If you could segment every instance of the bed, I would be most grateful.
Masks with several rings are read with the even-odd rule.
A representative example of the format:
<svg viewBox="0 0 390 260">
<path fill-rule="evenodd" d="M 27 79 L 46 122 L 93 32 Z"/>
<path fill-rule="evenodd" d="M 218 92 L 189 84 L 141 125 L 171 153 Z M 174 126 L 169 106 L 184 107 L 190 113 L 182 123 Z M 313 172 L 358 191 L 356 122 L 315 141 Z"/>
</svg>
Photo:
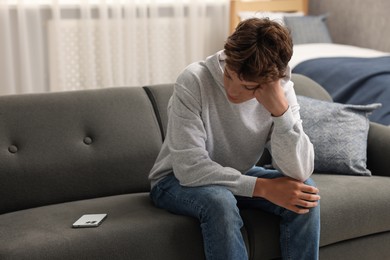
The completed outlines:
<svg viewBox="0 0 390 260">
<path fill-rule="evenodd" d="M 314 80 L 325 88 L 330 94 L 334 101 L 341 103 L 366 105 L 372 103 L 381 103 L 383 106 L 375 110 L 369 117 L 371 121 L 386 125 L 390 125 L 390 54 L 388 53 L 360 47 L 331 43 L 313 44 L 299 44 L 294 47 L 294 53 L 290 65 L 292 72 L 305 75 Z"/>
<path fill-rule="evenodd" d="M 317 82 L 327 90 L 335 102 L 364 105 L 374 103 L 381 103 L 382 107 L 374 111 L 369 117 L 371 121 L 390 126 L 390 53 L 349 45 L 333 43 L 326 22 L 328 14 L 318 15 L 308 15 L 308 0 L 256 0 L 252 1 L 236 0 L 231 0 L 230 28 L 233 32 L 239 21 L 252 17 L 268 17 L 273 20 L 277 20 L 284 24 L 290 29 L 294 44 L 294 53 L 290 62 L 291 72 L 305 75 Z"/>
</svg>

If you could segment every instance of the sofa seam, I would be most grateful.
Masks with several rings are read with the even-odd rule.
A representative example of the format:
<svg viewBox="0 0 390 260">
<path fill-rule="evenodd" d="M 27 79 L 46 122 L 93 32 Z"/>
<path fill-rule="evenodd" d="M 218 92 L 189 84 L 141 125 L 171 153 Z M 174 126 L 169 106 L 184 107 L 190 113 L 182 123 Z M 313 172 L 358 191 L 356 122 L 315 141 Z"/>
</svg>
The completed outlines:
<svg viewBox="0 0 390 260">
<path fill-rule="evenodd" d="M 165 138 L 164 135 L 163 126 L 162 121 L 155 97 L 153 94 L 153 92 L 146 86 L 145 86 L 141 88 L 143 88 L 150 101 L 153 108 L 154 113 L 156 117 L 160 132 L 162 141 L 163 143 Z"/>
</svg>

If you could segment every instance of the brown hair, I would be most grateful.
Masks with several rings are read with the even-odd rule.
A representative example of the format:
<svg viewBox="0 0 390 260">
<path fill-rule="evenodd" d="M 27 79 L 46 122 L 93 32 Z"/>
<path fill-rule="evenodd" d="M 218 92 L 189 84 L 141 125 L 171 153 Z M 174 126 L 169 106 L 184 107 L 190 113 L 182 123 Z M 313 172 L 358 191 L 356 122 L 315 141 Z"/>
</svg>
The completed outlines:
<svg viewBox="0 0 390 260">
<path fill-rule="evenodd" d="M 228 37 L 224 47 L 226 56 L 226 64 L 229 69 L 237 73 L 240 79 L 258 82 L 260 81 L 264 83 L 277 80 L 285 76 L 287 65 L 291 58 L 293 52 L 292 45 L 292 41 L 289 30 L 278 23 L 265 18 L 261 19 L 257 18 L 251 18 L 240 22 L 232 35 Z"/>
</svg>

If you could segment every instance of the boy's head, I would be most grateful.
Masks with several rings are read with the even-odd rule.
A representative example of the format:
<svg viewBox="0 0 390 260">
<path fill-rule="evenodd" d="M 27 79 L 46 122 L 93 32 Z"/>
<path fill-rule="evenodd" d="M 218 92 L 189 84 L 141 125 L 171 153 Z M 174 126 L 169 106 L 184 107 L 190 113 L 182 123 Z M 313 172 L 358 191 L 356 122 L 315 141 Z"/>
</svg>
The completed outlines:
<svg viewBox="0 0 390 260">
<path fill-rule="evenodd" d="M 228 37 L 224 47 L 226 56 L 226 64 L 230 71 L 234 71 L 242 80 L 259 82 L 263 83 L 275 81 L 285 76 L 287 65 L 291 58 L 293 51 L 293 46 L 291 36 L 287 28 L 277 22 L 272 21 L 267 18 L 262 19 L 256 18 L 241 21 L 232 35 Z"/>
</svg>

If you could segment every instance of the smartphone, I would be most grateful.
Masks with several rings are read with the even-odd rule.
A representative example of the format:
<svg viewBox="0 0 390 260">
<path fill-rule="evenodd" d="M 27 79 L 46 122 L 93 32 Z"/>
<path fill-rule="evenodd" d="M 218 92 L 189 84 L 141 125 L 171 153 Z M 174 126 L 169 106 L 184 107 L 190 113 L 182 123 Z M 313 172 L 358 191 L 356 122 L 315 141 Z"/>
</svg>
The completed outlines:
<svg viewBox="0 0 390 260">
<path fill-rule="evenodd" d="M 74 228 L 91 227 L 98 227 L 104 220 L 107 216 L 107 214 L 86 214 L 82 216 L 77 220 L 77 221 L 73 223 L 72 227 Z"/>
</svg>

